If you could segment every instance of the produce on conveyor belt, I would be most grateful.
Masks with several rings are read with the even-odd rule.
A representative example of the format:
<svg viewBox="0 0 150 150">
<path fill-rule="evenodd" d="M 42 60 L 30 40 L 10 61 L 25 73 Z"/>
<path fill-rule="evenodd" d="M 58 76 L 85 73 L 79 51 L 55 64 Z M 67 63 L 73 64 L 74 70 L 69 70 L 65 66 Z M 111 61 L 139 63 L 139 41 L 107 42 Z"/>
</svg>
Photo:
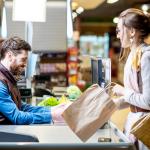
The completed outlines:
<svg viewBox="0 0 150 150">
<path fill-rule="evenodd" d="M 70 100 L 68 100 L 64 94 L 63 94 L 61 98 L 59 99 L 58 103 L 70 102 Z"/>
<path fill-rule="evenodd" d="M 70 86 L 67 90 L 67 92 L 69 96 L 69 98 L 76 99 L 82 94 L 81 90 L 76 86 Z"/>
<path fill-rule="evenodd" d="M 45 106 L 43 107 L 48 106 L 55 106 L 59 104 L 55 98 L 54 97 L 50 97 L 52 98 L 49 98 L 44 101 L 43 101 L 36 106 Z"/>
<path fill-rule="evenodd" d="M 67 99 L 65 95 L 62 95 L 62 96 L 59 100 L 58 102 L 54 97 L 49 98 L 44 101 L 40 102 L 37 106 L 45 106 L 43 107 L 50 106 L 55 106 L 61 103 L 70 102 L 71 102 L 71 101 Z"/>
</svg>

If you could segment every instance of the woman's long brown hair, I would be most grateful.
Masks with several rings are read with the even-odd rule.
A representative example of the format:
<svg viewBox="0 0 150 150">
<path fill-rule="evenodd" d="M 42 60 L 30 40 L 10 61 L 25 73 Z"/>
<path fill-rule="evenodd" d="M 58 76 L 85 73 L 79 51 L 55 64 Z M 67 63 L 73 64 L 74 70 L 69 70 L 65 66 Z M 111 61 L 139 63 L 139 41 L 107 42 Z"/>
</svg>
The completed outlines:
<svg viewBox="0 0 150 150">
<path fill-rule="evenodd" d="M 148 36 L 150 32 L 150 15 L 148 14 L 145 15 L 141 10 L 133 8 L 129 8 L 131 9 L 128 9 L 124 11 L 120 14 L 119 18 L 123 19 L 122 24 L 123 34 L 124 36 L 124 27 L 128 28 L 129 29 L 133 28 L 137 30 L 139 35 L 139 39 L 141 39 L 141 41 L 144 41 Z M 126 49 L 121 48 L 120 56 L 119 57 L 119 61 L 121 61 L 124 57 L 126 53 L 128 55 L 126 55 L 127 57 L 130 52 L 130 48 L 126 48 Z"/>
</svg>

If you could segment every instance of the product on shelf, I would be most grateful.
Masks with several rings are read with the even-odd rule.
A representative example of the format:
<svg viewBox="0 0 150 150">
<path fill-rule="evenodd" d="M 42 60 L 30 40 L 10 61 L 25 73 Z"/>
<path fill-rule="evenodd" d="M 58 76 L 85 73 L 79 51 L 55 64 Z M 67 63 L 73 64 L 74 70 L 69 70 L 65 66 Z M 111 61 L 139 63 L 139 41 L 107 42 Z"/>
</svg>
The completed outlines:
<svg viewBox="0 0 150 150">
<path fill-rule="evenodd" d="M 78 75 L 77 77 L 78 71 L 78 65 L 77 67 L 78 61 L 78 49 L 76 47 L 72 47 L 68 49 L 67 58 L 67 71 L 68 81 L 69 85 L 77 85 L 78 79 Z"/>
</svg>

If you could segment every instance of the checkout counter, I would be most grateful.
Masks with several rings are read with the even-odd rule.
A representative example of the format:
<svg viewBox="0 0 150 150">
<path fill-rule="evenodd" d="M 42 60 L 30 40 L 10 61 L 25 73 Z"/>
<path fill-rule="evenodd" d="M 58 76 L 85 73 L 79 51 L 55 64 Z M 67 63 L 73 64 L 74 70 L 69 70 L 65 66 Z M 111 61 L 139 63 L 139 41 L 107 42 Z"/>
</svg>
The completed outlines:
<svg viewBox="0 0 150 150">
<path fill-rule="evenodd" d="M 102 149 L 109 150 L 135 150 L 135 148 L 133 144 L 129 141 L 119 129 L 117 129 L 115 125 L 111 122 L 106 123 L 103 128 L 104 129 L 99 129 L 87 142 L 83 143 L 72 131 L 65 123 L 66 122 L 57 122 L 54 124 L 44 124 L 24 125 L 1 125 L 0 127 L 0 131 L 21 134 L 25 134 L 34 135 L 38 140 L 35 142 L 23 142 L 25 141 L 19 142 L 10 142 L 0 143 L 0 149 L 14 150 L 19 149 L 30 150 L 28 149 L 49 150 L 47 149 L 54 150 L 75 150 L 80 149 L 85 150 L 83 149 L 94 150 L 98 150 Z"/>
<path fill-rule="evenodd" d="M 108 122 L 104 124 L 104 126 L 97 131 L 87 142 L 83 143 L 73 132 L 67 125 L 65 122 L 56 122 L 53 124 L 48 123 L 48 124 L 21 125 L 0 125 L 0 149 L 14 150 L 18 149 L 29 150 L 29 149 L 36 150 L 77 150 L 81 149 L 84 150 L 98 150 L 102 149 L 107 150 L 136 150 L 134 146 L 116 126 L 109 120 Z M 105 87 L 110 81 L 111 83 L 110 66 L 110 59 L 106 59 L 104 58 L 102 59 L 101 58 L 97 59 L 91 60 L 92 66 L 92 83 L 98 83 L 101 87 Z M 31 96 L 31 89 L 23 89 L 20 91 L 23 99 L 32 97 L 32 101 L 31 104 L 35 106 L 38 102 L 36 98 Z M 105 91 L 110 95 L 110 90 Z M 37 81 L 42 80 L 38 76 Z M 7 138 L 1 138 L 5 136 Z"/>
</svg>

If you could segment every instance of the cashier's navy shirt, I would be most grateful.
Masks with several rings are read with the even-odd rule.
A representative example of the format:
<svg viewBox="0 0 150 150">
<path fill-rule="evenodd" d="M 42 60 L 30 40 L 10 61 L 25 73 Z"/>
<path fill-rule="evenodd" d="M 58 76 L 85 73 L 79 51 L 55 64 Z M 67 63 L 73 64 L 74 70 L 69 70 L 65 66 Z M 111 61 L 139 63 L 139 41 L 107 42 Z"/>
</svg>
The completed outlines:
<svg viewBox="0 0 150 150">
<path fill-rule="evenodd" d="M 12 123 L 17 124 L 30 124 L 43 123 L 47 123 L 51 121 L 51 116 L 50 107 L 42 107 L 34 106 L 36 107 L 27 104 L 22 101 L 21 102 L 21 110 L 20 112 L 16 105 L 11 98 L 11 96 L 10 96 L 7 88 L 1 81 L 0 83 L 0 112 L 12 122 Z"/>
</svg>

